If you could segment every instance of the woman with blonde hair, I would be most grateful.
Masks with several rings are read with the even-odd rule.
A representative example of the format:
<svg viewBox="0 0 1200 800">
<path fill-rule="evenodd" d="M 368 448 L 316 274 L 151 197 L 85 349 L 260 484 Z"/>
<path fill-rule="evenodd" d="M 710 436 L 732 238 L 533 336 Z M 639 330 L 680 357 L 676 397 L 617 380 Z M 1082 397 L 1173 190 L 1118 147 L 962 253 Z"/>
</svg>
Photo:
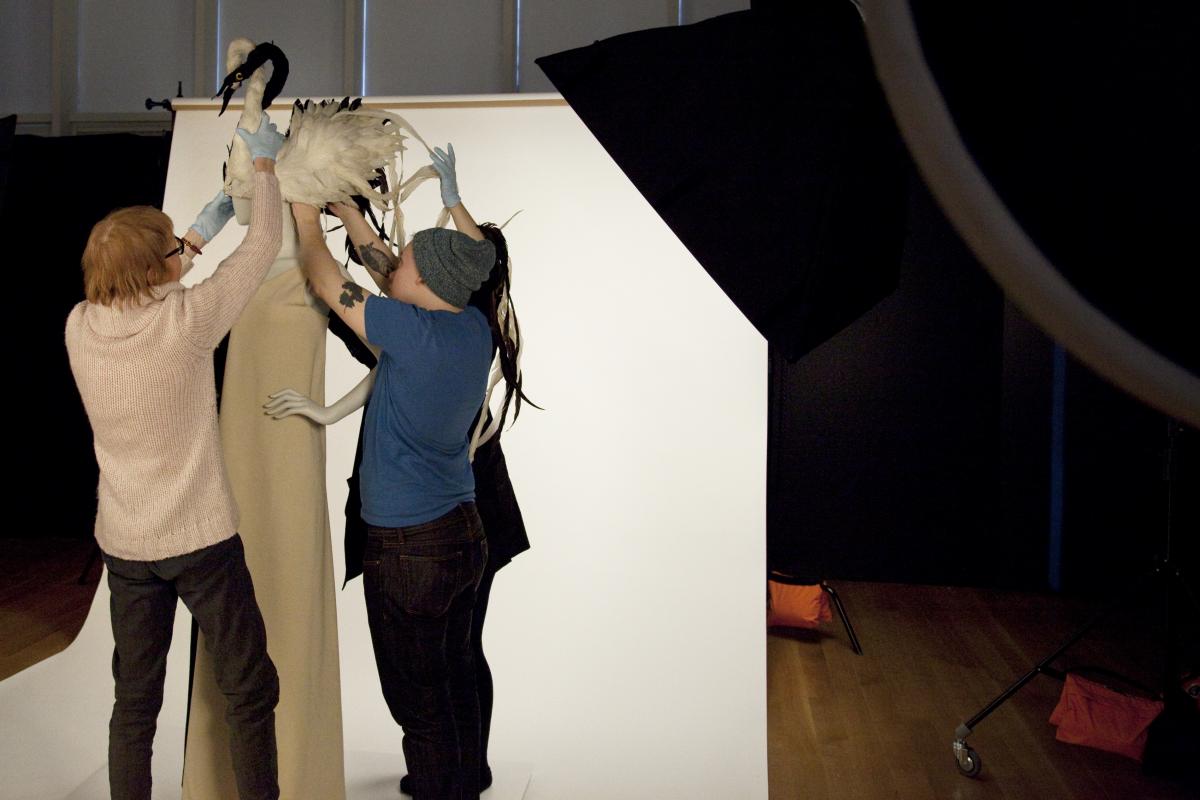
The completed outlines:
<svg viewBox="0 0 1200 800">
<path fill-rule="evenodd" d="M 65 337 L 71 368 L 93 431 L 99 478 L 95 534 L 107 567 L 115 648 L 112 664 L 116 693 L 109 733 L 109 779 L 112 798 L 146 800 L 151 796 L 151 754 L 177 600 L 182 599 L 202 629 L 223 691 L 232 734 L 230 744 L 240 799 L 278 798 L 274 712 L 278 694 L 278 675 L 267 653 L 265 630 L 237 531 L 239 514 L 229 487 L 218 432 L 212 352 L 237 319 L 281 247 L 281 204 L 273 161 L 284 139 L 265 116 L 255 133 L 239 129 L 254 158 L 254 219 L 241 245 L 200 284 L 186 289 L 179 281 L 201 249 L 233 215 L 232 204 L 222 193 L 207 205 L 183 239 L 174 234 L 170 217 L 148 206 L 114 210 L 92 229 L 83 257 L 85 299 L 67 318 Z"/>
</svg>

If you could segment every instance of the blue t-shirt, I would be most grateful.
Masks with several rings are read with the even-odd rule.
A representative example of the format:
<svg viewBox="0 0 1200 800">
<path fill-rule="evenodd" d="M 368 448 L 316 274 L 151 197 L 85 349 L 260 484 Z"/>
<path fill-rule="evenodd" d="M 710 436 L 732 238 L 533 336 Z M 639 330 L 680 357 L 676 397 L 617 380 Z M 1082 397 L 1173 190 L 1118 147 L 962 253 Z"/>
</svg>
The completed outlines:
<svg viewBox="0 0 1200 800">
<path fill-rule="evenodd" d="M 482 405 L 492 355 L 490 330 L 484 314 L 471 306 L 460 312 L 429 311 L 397 300 L 371 295 L 365 306 L 365 324 L 368 341 L 381 349 L 374 386 L 365 419 L 361 479 L 362 518 L 370 524 L 382 527 L 410 526 L 433 520 L 474 497 L 474 481 L 468 457 L 469 426 Z"/>
</svg>

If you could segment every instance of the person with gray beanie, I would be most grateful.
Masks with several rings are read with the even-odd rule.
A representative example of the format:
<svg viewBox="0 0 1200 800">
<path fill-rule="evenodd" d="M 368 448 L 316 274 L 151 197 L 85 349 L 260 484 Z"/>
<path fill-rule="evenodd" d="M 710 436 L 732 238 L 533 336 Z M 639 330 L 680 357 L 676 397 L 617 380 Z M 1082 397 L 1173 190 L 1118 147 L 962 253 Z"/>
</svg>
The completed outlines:
<svg viewBox="0 0 1200 800">
<path fill-rule="evenodd" d="M 487 543 L 475 504 L 474 480 L 468 454 L 469 428 L 484 399 L 492 356 L 492 334 L 486 316 L 468 301 L 496 264 L 496 251 L 459 200 L 453 147 L 430 152 L 441 181 L 443 204 L 449 209 L 457 230 L 434 229 L 419 231 L 397 257 L 382 240 L 357 250 L 365 265 L 388 296 L 377 296 L 343 277 L 321 234 L 320 209 L 294 202 L 301 264 L 312 290 L 362 339 L 380 351 L 374 384 L 364 423 L 361 483 L 362 516 L 369 529 L 363 567 L 367 612 L 381 684 L 390 712 L 404 730 L 403 749 L 415 800 L 476 800 L 480 790 L 480 716 L 470 636 L 475 595 L 487 558 Z M 354 221 L 347 205 L 334 208 L 353 237 Z"/>
</svg>

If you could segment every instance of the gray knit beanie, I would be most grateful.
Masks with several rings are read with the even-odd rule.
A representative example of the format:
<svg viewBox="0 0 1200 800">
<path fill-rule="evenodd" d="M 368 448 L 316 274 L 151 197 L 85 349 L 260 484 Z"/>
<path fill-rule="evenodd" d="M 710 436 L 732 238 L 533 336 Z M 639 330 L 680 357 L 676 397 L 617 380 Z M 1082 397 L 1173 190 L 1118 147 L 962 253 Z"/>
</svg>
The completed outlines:
<svg viewBox="0 0 1200 800">
<path fill-rule="evenodd" d="M 494 245 L 488 240 L 477 241 L 460 232 L 442 228 L 433 228 L 417 232 L 413 238 L 413 252 L 417 268 L 423 281 L 439 297 L 457 308 L 466 308 L 472 293 L 485 281 L 494 265 L 496 256 Z"/>
</svg>

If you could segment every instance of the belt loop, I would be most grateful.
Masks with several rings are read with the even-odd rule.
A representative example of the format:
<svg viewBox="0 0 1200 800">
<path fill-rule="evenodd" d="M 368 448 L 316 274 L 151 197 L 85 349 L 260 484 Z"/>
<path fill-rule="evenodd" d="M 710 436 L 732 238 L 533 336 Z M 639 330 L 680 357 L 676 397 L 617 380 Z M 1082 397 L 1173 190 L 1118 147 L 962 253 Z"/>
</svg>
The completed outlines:
<svg viewBox="0 0 1200 800">
<path fill-rule="evenodd" d="M 405 527 L 399 526 L 394 529 L 396 537 L 396 545 L 405 545 Z"/>
</svg>

